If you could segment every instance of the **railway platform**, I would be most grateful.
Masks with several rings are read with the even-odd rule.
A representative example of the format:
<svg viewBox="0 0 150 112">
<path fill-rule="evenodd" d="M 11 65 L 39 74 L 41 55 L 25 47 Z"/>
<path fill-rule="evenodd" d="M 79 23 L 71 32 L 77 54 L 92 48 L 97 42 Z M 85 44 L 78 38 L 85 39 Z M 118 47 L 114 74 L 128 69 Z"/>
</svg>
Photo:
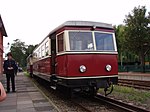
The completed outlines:
<svg viewBox="0 0 150 112">
<path fill-rule="evenodd" d="M 121 79 L 133 80 L 146 81 L 150 81 L 150 73 L 144 73 L 130 72 L 119 72 L 118 75 L 119 75 L 118 78 Z"/>
<path fill-rule="evenodd" d="M 57 109 L 55 107 L 46 97 L 34 84 L 29 77 L 25 76 L 24 73 L 17 73 L 19 74 L 15 77 L 16 81 L 16 91 L 14 94 L 13 92 L 7 93 L 7 97 L 4 101 L 0 102 L 0 112 L 57 112 Z M 2 82 L 5 88 L 6 88 L 6 79 L 4 74 L 0 79 L 1 79 L 0 81 Z"/>
</svg>

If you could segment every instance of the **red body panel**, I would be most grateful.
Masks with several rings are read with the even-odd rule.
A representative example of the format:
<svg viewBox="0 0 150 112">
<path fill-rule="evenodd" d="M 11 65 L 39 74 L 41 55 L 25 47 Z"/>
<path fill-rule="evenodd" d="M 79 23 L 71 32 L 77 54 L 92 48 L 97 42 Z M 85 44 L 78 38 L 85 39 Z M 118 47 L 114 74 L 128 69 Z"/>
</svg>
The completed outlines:
<svg viewBox="0 0 150 112">
<path fill-rule="evenodd" d="M 79 77 L 83 77 L 100 76 L 117 75 L 118 73 L 118 72 L 117 55 L 113 54 L 71 54 L 67 55 L 67 54 L 65 55 L 57 56 L 56 60 L 57 62 L 57 67 L 56 72 L 59 76 L 70 77 L 75 77 L 75 76 Z M 81 73 L 79 70 L 79 67 L 82 65 L 86 66 L 87 71 L 85 73 Z M 105 68 L 107 64 L 111 65 L 112 66 L 112 70 L 109 72 L 107 72 Z"/>
<path fill-rule="evenodd" d="M 50 57 L 43 59 L 38 61 L 33 64 L 33 72 L 37 72 L 44 73 L 49 75 L 51 70 L 50 67 Z"/>
<path fill-rule="evenodd" d="M 62 56 L 57 56 L 56 61 L 56 74 L 58 74 L 60 76 L 66 76 L 67 74 L 67 70 L 68 72 L 67 68 L 66 64 L 67 66 L 67 61 L 66 63 L 67 59 L 67 56 L 65 55 Z"/>
<path fill-rule="evenodd" d="M 33 65 L 30 65 L 30 73 L 33 73 Z"/>
</svg>

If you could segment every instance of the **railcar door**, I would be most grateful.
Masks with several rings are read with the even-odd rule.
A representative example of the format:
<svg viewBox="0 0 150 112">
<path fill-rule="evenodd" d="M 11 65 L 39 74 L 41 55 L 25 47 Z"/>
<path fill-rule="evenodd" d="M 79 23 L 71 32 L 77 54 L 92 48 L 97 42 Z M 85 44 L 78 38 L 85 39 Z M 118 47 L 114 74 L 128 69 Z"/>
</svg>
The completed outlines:
<svg viewBox="0 0 150 112">
<path fill-rule="evenodd" d="M 55 62 L 56 54 L 56 35 L 54 34 L 50 37 L 51 39 L 51 74 L 55 74 L 55 68 L 56 60 Z"/>
</svg>

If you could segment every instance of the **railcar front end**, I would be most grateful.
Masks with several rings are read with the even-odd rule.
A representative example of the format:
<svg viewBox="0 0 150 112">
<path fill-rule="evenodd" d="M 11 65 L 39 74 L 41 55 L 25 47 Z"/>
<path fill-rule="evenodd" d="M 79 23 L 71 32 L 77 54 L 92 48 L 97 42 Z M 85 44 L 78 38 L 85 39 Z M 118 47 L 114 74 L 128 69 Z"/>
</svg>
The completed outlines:
<svg viewBox="0 0 150 112">
<path fill-rule="evenodd" d="M 117 84 L 118 78 L 117 49 L 116 45 L 116 41 L 113 27 L 109 24 L 96 22 L 82 21 L 67 21 L 49 33 L 47 37 L 39 44 L 33 52 L 33 74 L 42 77 L 39 75 L 46 77 L 45 79 L 50 81 L 51 86 L 55 86 L 59 90 L 68 91 L 87 91 L 91 94 L 95 94 L 99 88 L 104 88 L 106 96 L 107 94 L 107 89 L 113 84 Z M 65 90 L 63 89 L 68 88 Z M 112 89 L 110 92 L 111 93 Z"/>
<path fill-rule="evenodd" d="M 58 79 L 57 84 L 63 86 L 71 88 L 72 90 L 81 91 L 88 91 L 94 95 L 99 88 L 104 88 L 105 94 L 106 95 L 110 93 L 107 93 L 107 89 L 113 85 L 111 84 L 117 84 L 118 78 L 118 73 L 117 52 L 116 41 L 115 39 L 114 30 L 105 28 L 104 29 L 100 28 L 96 28 L 95 30 L 91 30 L 91 28 L 86 28 L 86 29 L 81 27 L 80 30 L 76 28 L 71 27 L 70 29 L 68 28 L 62 32 L 57 35 L 56 36 L 56 51 L 55 70 L 56 78 L 54 79 Z M 112 91 L 111 89 L 110 94 Z"/>
</svg>

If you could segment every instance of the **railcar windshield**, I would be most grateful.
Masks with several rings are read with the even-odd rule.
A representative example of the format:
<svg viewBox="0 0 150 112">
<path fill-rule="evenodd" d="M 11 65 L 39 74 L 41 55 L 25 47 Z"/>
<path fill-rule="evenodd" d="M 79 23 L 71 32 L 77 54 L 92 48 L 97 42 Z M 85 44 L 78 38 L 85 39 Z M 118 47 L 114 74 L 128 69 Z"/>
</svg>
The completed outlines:
<svg viewBox="0 0 150 112">
<path fill-rule="evenodd" d="M 94 50 L 94 45 L 93 41 L 92 32 L 69 32 L 69 35 L 70 39 L 69 37 L 70 41 L 70 50 L 76 50 L 78 51 L 83 50 L 81 51 L 88 50 Z"/>
<path fill-rule="evenodd" d="M 115 47 L 114 43 L 113 34 L 111 33 L 96 32 L 96 30 L 93 34 L 93 32 L 87 32 L 73 31 L 69 31 L 69 36 L 70 50 L 73 51 L 107 51 L 105 52 L 110 51 L 115 51 Z"/>
<path fill-rule="evenodd" d="M 114 46 L 113 35 L 111 34 L 105 33 L 95 32 L 95 39 L 96 45 L 96 49 L 102 51 L 114 51 L 115 50 Z"/>
</svg>

